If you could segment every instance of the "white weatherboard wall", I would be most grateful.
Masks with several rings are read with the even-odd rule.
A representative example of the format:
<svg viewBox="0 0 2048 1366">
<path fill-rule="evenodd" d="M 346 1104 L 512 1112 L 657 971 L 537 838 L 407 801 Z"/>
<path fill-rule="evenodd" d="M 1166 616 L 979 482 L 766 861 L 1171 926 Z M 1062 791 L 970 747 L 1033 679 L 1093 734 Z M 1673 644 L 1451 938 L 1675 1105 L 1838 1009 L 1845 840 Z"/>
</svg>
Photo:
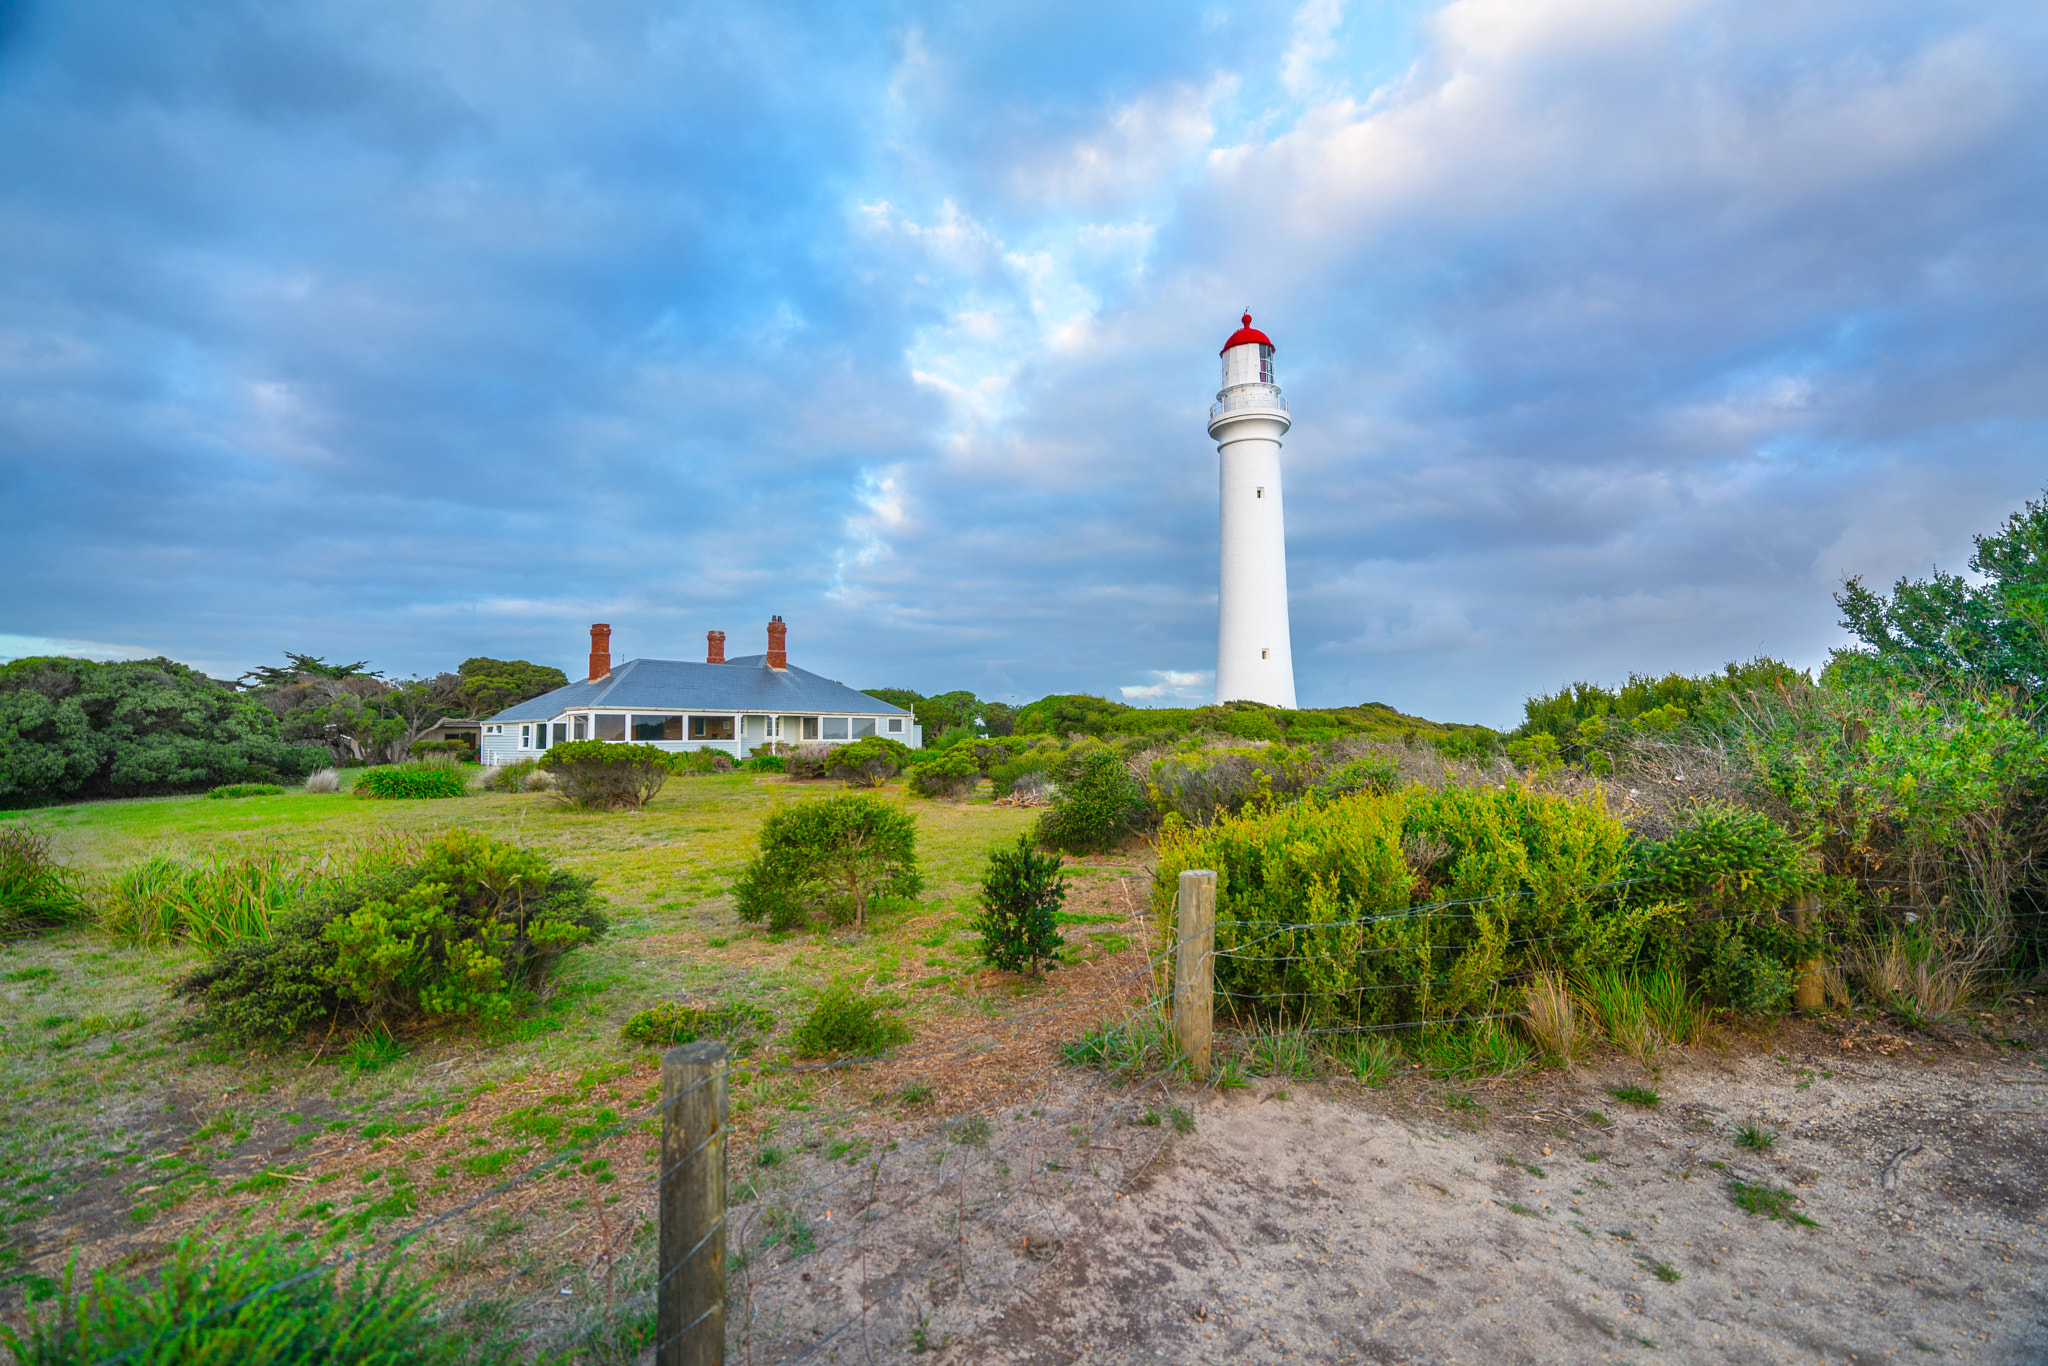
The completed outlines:
<svg viewBox="0 0 2048 1366">
<path fill-rule="evenodd" d="M 1280 461 L 1281 439 L 1292 424 L 1278 386 L 1272 382 L 1271 345 L 1248 342 L 1228 347 L 1223 354 L 1223 386 L 1212 409 L 1208 432 L 1218 444 L 1221 492 L 1218 638 L 1215 701 L 1249 700 L 1292 709 L 1296 704 L 1289 624 Z"/>
</svg>

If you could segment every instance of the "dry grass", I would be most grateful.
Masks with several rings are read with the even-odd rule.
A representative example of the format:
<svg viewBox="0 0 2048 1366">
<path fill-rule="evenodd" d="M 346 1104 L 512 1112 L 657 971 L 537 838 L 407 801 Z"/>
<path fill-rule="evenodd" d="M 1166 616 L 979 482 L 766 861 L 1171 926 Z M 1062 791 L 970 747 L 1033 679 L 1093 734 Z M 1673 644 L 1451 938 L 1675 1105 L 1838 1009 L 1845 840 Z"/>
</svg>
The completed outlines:
<svg viewBox="0 0 2048 1366">
<path fill-rule="evenodd" d="M 1549 1061 L 1567 1067 L 1584 1047 L 1576 1003 L 1562 975 L 1547 972 L 1539 974 L 1524 987 L 1524 1027 Z"/>
<path fill-rule="evenodd" d="M 1895 935 L 1854 946 L 1844 956 L 1844 969 L 1859 979 L 1866 994 L 1880 1001 L 1903 1002 L 1923 1016 L 1950 1016 L 1968 996 L 1975 976 L 1971 961 L 1946 955 L 1933 938 L 1910 940 L 1905 935 Z"/>
</svg>

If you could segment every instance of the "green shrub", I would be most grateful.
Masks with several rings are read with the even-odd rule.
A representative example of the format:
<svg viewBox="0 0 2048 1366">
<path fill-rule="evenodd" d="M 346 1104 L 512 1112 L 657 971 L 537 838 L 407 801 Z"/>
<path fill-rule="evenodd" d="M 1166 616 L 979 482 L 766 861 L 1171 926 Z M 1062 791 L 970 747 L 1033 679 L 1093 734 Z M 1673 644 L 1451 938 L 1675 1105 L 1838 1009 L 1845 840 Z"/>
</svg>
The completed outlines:
<svg viewBox="0 0 2048 1366">
<path fill-rule="evenodd" d="M 1171 814 L 1191 823 L 1206 823 L 1220 815 L 1235 814 L 1253 803 L 1268 804 L 1300 797 L 1323 776 L 1323 765 L 1310 755 L 1276 747 L 1260 750 L 1185 749 L 1154 760 L 1146 791 L 1153 811 L 1162 817 Z"/>
<path fill-rule="evenodd" d="M 812 1058 L 836 1054 L 857 1056 L 879 1053 L 910 1041 L 914 1034 L 908 1024 L 883 1008 L 882 1002 L 857 990 L 851 983 L 838 979 L 824 989 L 812 1010 L 791 1034 L 790 1043 L 799 1057 Z"/>
<path fill-rule="evenodd" d="M 42 830 L 14 821 L 0 825 L 0 939 L 85 921 L 92 913 L 80 894 L 79 880 L 74 871 L 57 861 L 50 837 Z"/>
<path fill-rule="evenodd" d="M 555 778 L 564 802 L 585 809 L 610 810 L 642 808 L 658 794 L 672 770 L 670 754 L 653 745 L 589 740 L 556 744 L 540 758 L 541 767 Z"/>
<path fill-rule="evenodd" d="M 1145 809 L 1143 798 L 1122 757 L 1112 748 L 1078 746 L 1067 754 L 1055 771 L 1060 783 L 1059 795 L 1033 826 L 1033 840 L 1044 847 L 1076 853 L 1101 852 L 1113 847 L 1128 833 Z"/>
<path fill-rule="evenodd" d="M 495 1022 L 533 1001 L 565 953 L 600 936 L 606 927 L 592 879 L 557 868 L 546 857 L 469 831 L 452 830 L 432 841 L 408 864 L 344 881 L 271 922 L 268 940 L 235 940 L 173 989 L 199 1002 L 206 1024 L 226 1040 L 259 1044 L 281 1043 L 319 1020 L 374 1026 L 424 1021 Z"/>
<path fill-rule="evenodd" d="M 759 854 L 747 864 L 734 890 L 741 918 L 767 924 L 771 930 L 794 929 L 822 916 L 831 923 L 864 925 L 870 905 L 879 897 L 911 897 L 923 889 L 916 858 L 916 822 L 910 815 L 879 799 L 863 795 L 849 794 L 818 800 L 808 800 L 770 814 L 761 827 Z"/>
<path fill-rule="evenodd" d="M 525 758 L 488 768 L 481 784 L 487 790 L 510 793 L 539 789 L 554 785 L 552 776 L 540 767 L 540 761 L 535 758 Z"/>
<path fill-rule="evenodd" d="M 1628 834 L 1595 794 L 1580 799 L 1513 785 L 1486 789 L 1416 787 L 1256 811 L 1198 828 L 1170 823 L 1160 836 L 1153 908 L 1165 939 L 1171 940 L 1176 879 L 1185 868 L 1217 872 L 1217 988 L 1227 1002 L 1252 1010 L 1371 1023 L 1444 1019 L 1484 1012 L 1502 978 L 1548 967 L 1575 969 L 1634 960 L 1652 927 L 1677 918 L 1677 909 L 1630 902 L 1616 886 L 1630 868 Z M 1229 951 L 1255 945 L 1243 958 Z"/>
<path fill-rule="evenodd" d="M 267 938 L 272 923 L 301 903 L 351 879 L 383 873 L 418 860 L 421 844 L 415 837 L 389 836 L 325 845 L 316 858 L 266 846 L 226 851 L 191 860 L 170 854 L 151 855 L 121 868 L 113 875 L 101 917 L 101 926 L 114 935 L 146 944 L 183 942 L 214 950 L 239 937 Z"/>
<path fill-rule="evenodd" d="M 357 1263 L 347 1271 L 322 1269 L 317 1247 L 268 1241 L 213 1248 L 189 1238 L 172 1245 L 159 1274 L 132 1280 L 102 1269 L 81 1286 L 75 1263 L 68 1267 L 54 1304 L 30 1310 L 23 1330 L 0 1326 L 0 1337 L 18 1366 L 78 1366 L 120 1360 L 135 1366 L 197 1366 L 201 1363 L 320 1363 L 324 1366 L 447 1366 L 479 1359 L 499 1359 L 510 1345 L 447 1321 L 424 1283 L 404 1279 L 400 1262 Z"/>
<path fill-rule="evenodd" d="M 665 752 L 669 769 L 674 775 L 699 776 L 733 771 L 736 765 L 732 755 L 721 749 L 702 747 L 691 750 Z"/>
<path fill-rule="evenodd" d="M 912 752 L 905 744 L 876 734 L 832 749 L 829 758 L 829 773 L 853 786 L 871 788 L 879 786 L 898 773 L 908 761 Z"/>
<path fill-rule="evenodd" d="M 973 745 L 962 744 L 954 746 L 911 768 L 908 783 L 910 790 L 923 796 L 956 798 L 969 794 L 982 776 Z"/>
<path fill-rule="evenodd" d="M 833 751 L 837 747 L 818 742 L 807 742 L 795 745 L 787 757 L 786 770 L 789 777 L 798 780 L 815 780 L 827 777 L 830 769 Z"/>
<path fill-rule="evenodd" d="M 741 1001 L 715 1007 L 670 1002 L 635 1013 L 620 1030 L 625 1038 L 643 1044 L 665 1048 L 706 1039 L 721 1039 L 731 1044 L 734 1055 L 743 1056 L 752 1051 L 756 1035 L 765 1035 L 774 1028 L 775 1016 L 763 1008 Z"/>
<path fill-rule="evenodd" d="M 282 785 L 266 783 L 239 783 L 219 786 L 212 789 L 205 795 L 211 799 L 226 799 L 282 795 L 284 791 Z"/>
<path fill-rule="evenodd" d="M 788 761 L 785 756 L 774 754 L 756 754 L 737 765 L 742 770 L 751 772 L 774 773 L 783 773 L 787 771 Z"/>
<path fill-rule="evenodd" d="M 1068 891 L 1058 854 L 1037 854 L 1028 839 L 1021 836 L 1015 848 L 992 851 L 980 885 L 980 913 L 972 926 L 981 935 L 980 952 L 985 961 L 998 969 L 1041 977 L 1048 966 L 1053 966 L 1064 943 L 1056 917 Z"/>
<path fill-rule="evenodd" d="M 1705 805 L 1680 815 L 1666 839 L 1640 846 L 1638 875 L 1646 880 L 1645 896 L 1689 906 L 1687 919 L 1667 932 L 1661 957 L 1698 981 L 1710 1000 L 1744 1014 L 1774 1014 L 1786 1008 L 1798 964 L 1821 949 L 1823 928 L 1815 923 L 1803 933 L 1780 917 L 1781 907 L 1819 883 L 1810 854 L 1784 829 L 1761 812 L 1723 805 Z"/>
<path fill-rule="evenodd" d="M 364 769 L 358 775 L 351 791 L 358 797 L 381 799 L 430 799 L 460 797 L 467 792 L 465 776 L 457 769 L 415 763 Z"/>
</svg>

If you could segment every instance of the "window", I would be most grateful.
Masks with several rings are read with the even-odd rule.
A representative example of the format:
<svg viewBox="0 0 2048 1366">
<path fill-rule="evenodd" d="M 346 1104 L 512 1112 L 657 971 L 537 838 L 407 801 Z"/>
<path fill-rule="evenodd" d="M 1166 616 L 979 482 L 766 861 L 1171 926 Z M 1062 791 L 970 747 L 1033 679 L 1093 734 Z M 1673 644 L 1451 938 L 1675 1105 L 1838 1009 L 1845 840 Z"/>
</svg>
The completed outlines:
<svg viewBox="0 0 2048 1366">
<path fill-rule="evenodd" d="M 734 716 L 691 716 L 689 720 L 689 739 L 694 740 L 732 740 L 734 736 Z"/>
<path fill-rule="evenodd" d="M 1269 658 L 1269 650 L 1262 648 L 1261 655 L 1262 660 Z"/>
<path fill-rule="evenodd" d="M 1263 495 L 1263 487 L 1261 486 L 1256 489 L 1256 497 L 1262 499 Z"/>
<path fill-rule="evenodd" d="M 626 737 L 626 716 L 622 714 L 594 714 L 593 719 L 594 731 L 593 738 L 606 741 L 624 741 Z"/>
<path fill-rule="evenodd" d="M 769 716 L 764 718 L 765 724 L 764 737 L 771 740 L 780 738 L 782 734 L 782 718 L 778 716 Z"/>
<path fill-rule="evenodd" d="M 531 727 L 522 725 L 520 729 L 520 749 L 531 748 Z"/>
<path fill-rule="evenodd" d="M 901 734 L 904 730 L 904 722 L 902 718 L 889 718 L 887 721 L 887 729 L 890 734 Z"/>
<path fill-rule="evenodd" d="M 1258 348 L 1259 362 L 1259 379 L 1261 383 L 1271 384 L 1276 382 L 1274 378 L 1273 349 L 1270 345 L 1261 344 Z"/>
<path fill-rule="evenodd" d="M 682 717 L 670 716 L 635 714 L 632 718 L 631 737 L 636 741 L 658 741 L 665 740 L 678 741 L 682 739 Z"/>
<path fill-rule="evenodd" d="M 852 718 L 852 736 L 856 739 L 864 738 L 873 736 L 876 731 L 876 723 L 874 718 L 870 717 Z"/>
<path fill-rule="evenodd" d="M 819 723 L 817 717 L 805 717 L 802 721 L 802 740 L 815 740 L 819 738 Z"/>
<path fill-rule="evenodd" d="M 587 736 L 587 717 L 579 715 L 574 718 L 574 738 L 579 741 L 586 740 Z"/>
<path fill-rule="evenodd" d="M 557 744 L 566 743 L 568 736 L 568 723 L 553 723 L 553 742 Z"/>
<path fill-rule="evenodd" d="M 549 746 L 547 724 L 538 724 L 533 727 L 534 735 L 534 748 L 545 751 Z"/>
<path fill-rule="evenodd" d="M 822 740 L 848 740 L 848 719 L 844 717 L 824 717 L 822 721 Z"/>
</svg>

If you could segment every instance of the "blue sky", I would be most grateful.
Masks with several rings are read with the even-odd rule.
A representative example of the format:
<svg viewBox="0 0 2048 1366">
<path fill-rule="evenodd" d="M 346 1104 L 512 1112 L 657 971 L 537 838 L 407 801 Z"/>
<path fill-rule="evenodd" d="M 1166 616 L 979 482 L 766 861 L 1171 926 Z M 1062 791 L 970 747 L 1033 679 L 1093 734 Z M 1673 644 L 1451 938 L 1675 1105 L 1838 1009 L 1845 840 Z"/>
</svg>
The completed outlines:
<svg viewBox="0 0 2048 1366">
<path fill-rule="evenodd" d="M 1220 345 L 1247 304 L 1274 338 L 1296 425 L 1284 452 L 1296 673 L 1304 706 L 1378 700 L 1433 717 L 1510 724 L 1530 691 L 1769 653 L 1810 665 L 1843 640 L 1829 596 L 1841 580 L 1962 567 L 1970 542 L 2048 482 L 2048 17 L 2035 2 L 1464 0 L 1457 4 L 1032 5 L 152 3 L 0 6 L 0 651 L 173 656 L 228 677 L 290 649 L 427 673 L 480 653 L 580 667 L 588 622 L 610 621 L 619 656 L 695 657 L 710 627 L 752 653 L 772 612 L 788 619 L 793 662 L 858 685 L 1207 701 L 1214 652 L 1216 465 L 1203 429 Z"/>
</svg>

